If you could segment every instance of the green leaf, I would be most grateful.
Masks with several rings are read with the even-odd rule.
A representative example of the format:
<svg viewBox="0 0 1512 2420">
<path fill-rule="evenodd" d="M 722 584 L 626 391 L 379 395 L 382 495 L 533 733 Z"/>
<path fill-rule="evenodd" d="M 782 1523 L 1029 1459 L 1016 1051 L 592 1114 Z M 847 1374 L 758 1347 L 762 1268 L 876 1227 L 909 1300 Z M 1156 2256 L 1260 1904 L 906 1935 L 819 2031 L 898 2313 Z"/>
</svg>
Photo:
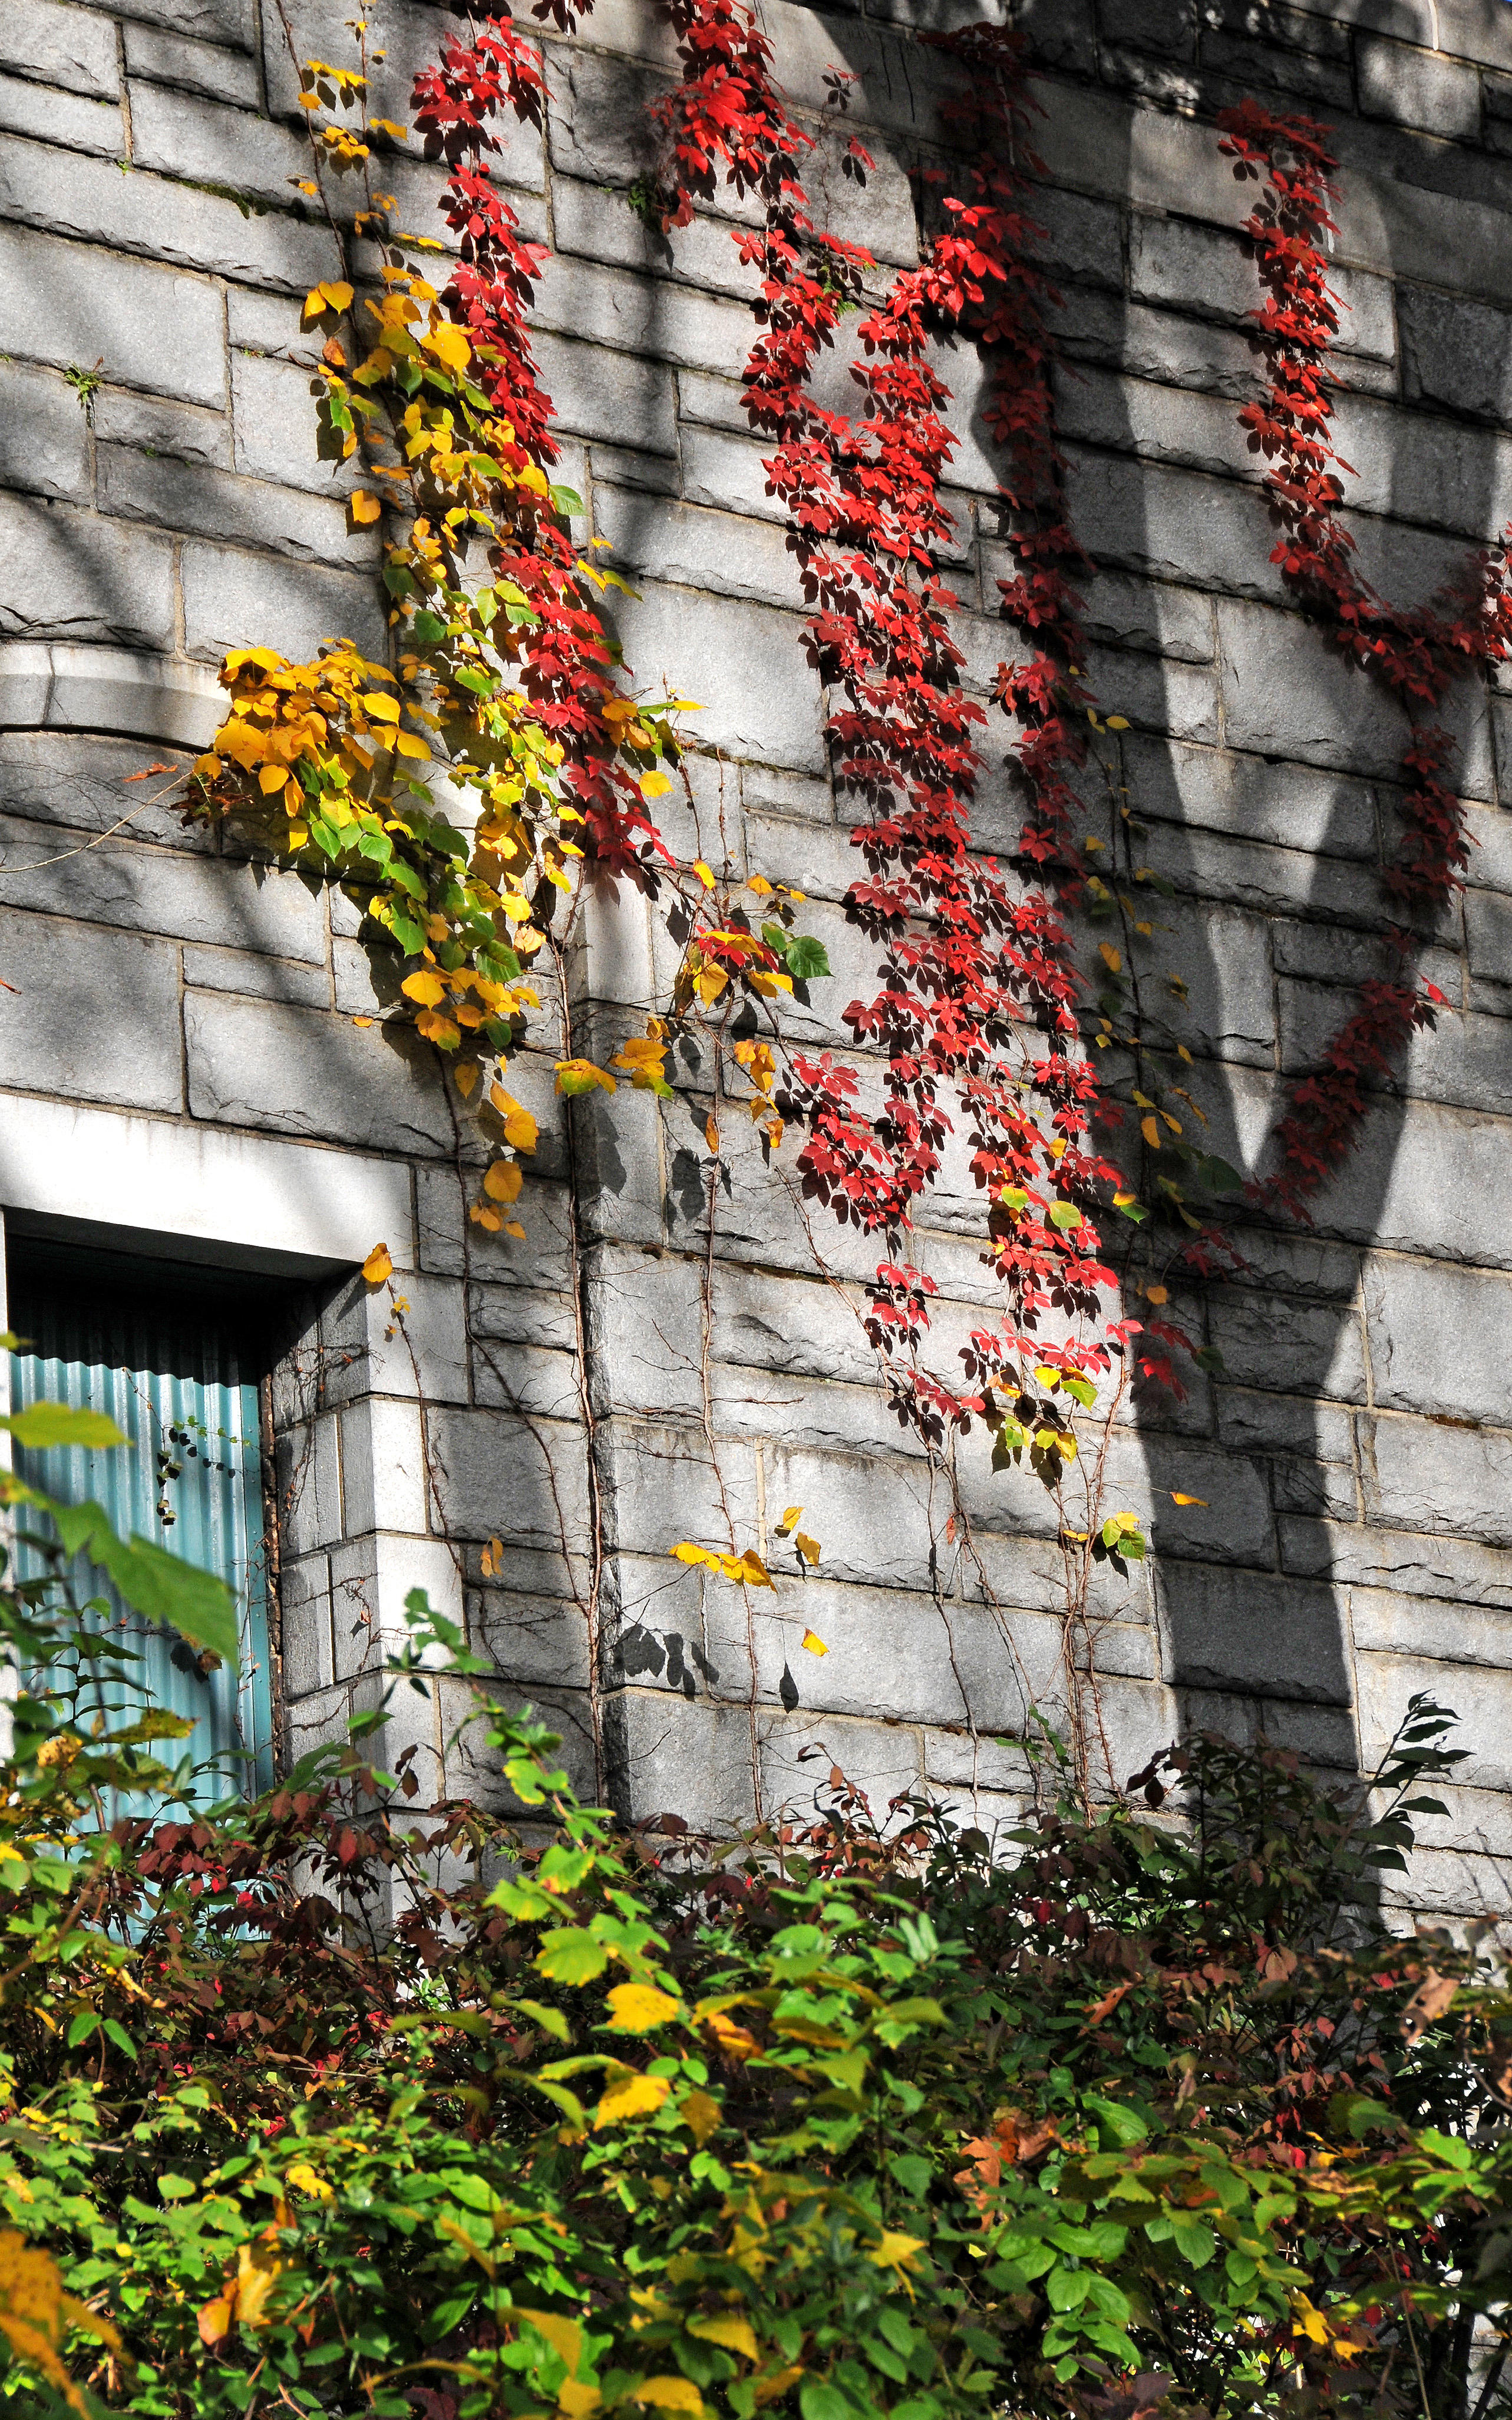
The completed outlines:
<svg viewBox="0 0 1512 2420">
<path fill-rule="evenodd" d="M 532 1999 L 521 1998 L 514 2003 L 514 2009 L 553 2038 L 563 2042 L 570 2040 L 570 2025 L 561 2010 Z"/>
<path fill-rule="evenodd" d="M 810 981 L 830 976 L 831 970 L 825 945 L 815 936 L 798 935 L 784 939 L 780 946 L 780 953 L 789 973 L 796 980 Z"/>
<path fill-rule="evenodd" d="M 9 1431 L 19 1445 L 29 1450 L 43 1450 L 61 1446 L 73 1446 L 90 1450 L 126 1445 L 131 1441 L 109 1416 L 95 1411 L 51 1402 L 39 1402 L 17 1413 L 0 1418 L 0 1428 Z"/>
<path fill-rule="evenodd" d="M 444 639 L 447 632 L 447 624 L 439 616 L 427 609 L 422 609 L 415 613 L 412 623 L 413 635 L 422 644 L 432 645 Z"/>
<path fill-rule="evenodd" d="M 564 1926 L 544 1934 L 534 1964 L 545 1978 L 579 1987 L 602 1974 L 609 1963 L 609 1952 L 583 1928 Z"/>
<path fill-rule="evenodd" d="M 1083 1224 L 1083 1214 L 1077 1206 L 1071 1202 L 1058 1202 L 1051 1205 L 1047 1215 L 1049 1224 L 1063 1232 L 1073 1231 Z"/>
<path fill-rule="evenodd" d="M 929 2189 L 933 2174 L 931 2163 L 920 2155 L 910 2153 L 893 2153 L 888 2160 L 889 2169 L 905 2193 L 915 2199 L 922 2200 Z"/>
<path fill-rule="evenodd" d="M 177 1629 L 190 1643 L 212 1652 L 233 1667 L 239 1660 L 236 1600 L 224 1582 L 135 1534 L 129 1543 L 117 1537 L 103 1508 L 92 1500 L 77 1507 L 47 1502 L 66 1554 L 83 1554 L 107 1575 L 123 1599 L 150 1621 Z"/>
<path fill-rule="evenodd" d="M 855 2409 L 846 2397 L 837 2388 L 824 2381 L 810 2379 L 805 2381 L 800 2390 L 799 2400 L 803 2420 L 855 2420 Z"/>
</svg>

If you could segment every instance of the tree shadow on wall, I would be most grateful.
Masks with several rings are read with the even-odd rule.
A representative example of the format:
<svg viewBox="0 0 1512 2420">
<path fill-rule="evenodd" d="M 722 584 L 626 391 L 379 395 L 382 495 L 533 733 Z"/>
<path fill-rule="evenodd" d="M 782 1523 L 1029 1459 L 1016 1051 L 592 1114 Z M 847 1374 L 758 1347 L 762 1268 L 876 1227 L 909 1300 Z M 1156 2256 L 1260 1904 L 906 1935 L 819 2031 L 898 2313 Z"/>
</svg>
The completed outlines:
<svg viewBox="0 0 1512 2420">
<path fill-rule="evenodd" d="M 1190 1088 L 1209 1118 L 1201 1141 L 1248 1180 L 1274 1167 L 1273 1128 L 1292 1086 L 1350 1011 L 1356 981 L 1385 970 L 1382 865 L 1394 844 L 1405 717 L 1297 611 L 1268 558 L 1275 537 L 1236 415 L 1258 375 L 1238 321 L 1260 291 L 1241 244 L 1213 226 L 1212 181 L 1197 167 L 1191 222 L 1180 218 L 1167 133 L 1218 147 L 1212 122 L 1173 121 L 1094 91 L 1095 138 L 1063 146 L 1076 164 L 1045 200 L 1071 366 L 1057 392 L 1073 523 L 1099 566 L 1087 597 L 1093 689 L 1133 723 L 1116 772 L 1143 828 L 1133 855 L 1171 887 L 1144 961 L 1150 990 L 1178 976 L 1191 1002 L 1186 1024 L 1166 987 L 1165 1004 L 1196 1063 Z M 1374 1407 L 1365 1281 L 1377 1253 L 1444 1254 L 1464 1214 L 1443 1198 L 1465 1135 L 1452 1072 L 1470 1000 L 1458 907 L 1426 939 L 1425 970 L 1449 996 L 1438 1040 L 1413 1051 L 1415 1098 L 1401 1080 L 1377 1091 L 1358 1151 L 1319 1199 L 1312 1229 L 1246 1209 L 1232 1231 L 1246 1265 L 1228 1280 L 1172 1294 L 1224 1366 L 1179 1405 L 1153 1394 L 1136 1402 L 1134 1443 L 1154 1520 L 1150 1612 L 1182 1726 L 1280 1738 L 1320 1765 L 1368 1770 L 1423 1673 L 1374 1651 L 1402 1639 L 1390 1600 L 1403 1529 L 1452 1532 L 1468 1519 L 1451 1481 L 1407 1510 L 1391 1476 L 1411 1450 L 1406 1420 Z M 1337 398 L 1340 452 L 1362 468 L 1350 516 L 1365 575 L 1396 604 L 1426 599 L 1504 519 L 1492 432 L 1419 410 L 1422 383 L 1375 334 L 1399 261 L 1377 231 L 1371 275 L 1353 277 L 1347 393 Z M 1456 191 L 1442 145 L 1358 120 L 1338 130 L 1343 194 L 1389 229 L 1411 216 L 1369 208 L 1371 178 Z M 1484 686 L 1469 681 L 1443 709 L 1460 740 L 1459 786 L 1473 800 L 1496 799 Z M 1512 319 L 1475 315 L 1493 393 L 1512 360 Z M 1050 58 L 1051 136 L 1062 133 L 1079 90 L 1057 85 Z M 1161 176 L 1177 209 L 1131 224 Z M 1435 1616 L 1427 1603 L 1410 1623 L 1419 1653 L 1429 1651 Z M 1234 183 L 1231 225 L 1237 228 L 1257 192 Z M 1080 70 L 1072 35 L 1059 63 Z M 1380 30 L 1403 30 L 1383 4 Z"/>
</svg>

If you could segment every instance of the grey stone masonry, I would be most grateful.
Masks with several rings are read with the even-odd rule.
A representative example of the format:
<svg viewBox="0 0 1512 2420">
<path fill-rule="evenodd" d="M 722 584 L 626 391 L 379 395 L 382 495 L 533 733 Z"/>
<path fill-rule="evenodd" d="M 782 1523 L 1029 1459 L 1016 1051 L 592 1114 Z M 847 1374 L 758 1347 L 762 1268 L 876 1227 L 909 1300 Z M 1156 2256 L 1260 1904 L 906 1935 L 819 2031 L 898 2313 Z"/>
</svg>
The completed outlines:
<svg viewBox="0 0 1512 2420">
<path fill-rule="evenodd" d="M 1171 1291 L 1211 1355 L 1183 1399 L 1128 1397 L 1106 1443 L 1106 1506 L 1140 1516 L 1151 1559 L 1097 1568 L 1086 1622 L 1068 1631 L 1057 1506 L 969 1435 L 942 1466 L 888 1411 L 859 1316 L 876 1247 L 798 1196 L 792 1133 L 775 1156 L 718 1092 L 706 1046 L 679 1046 L 669 1103 L 630 1088 L 568 1105 L 552 1084 L 564 1036 L 603 1061 L 667 1001 L 681 945 L 641 892 L 591 883 L 552 994 L 507 1080 L 541 1125 L 515 1239 L 467 1218 L 484 1148 L 426 1047 L 385 1022 L 397 974 L 342 895 L 181 821 L 172 775 L 212 733 L 227 648 L 389 647 L 377 535 L 351 525 L 351 474 L 319 456 L 305 289 L 352 265 L 350 194 L 314 204 L 297 60 L 347 56 L 339 0 L 0 0 L 0 1212 L 282 1273 L 290 1313 L 274 1379 L 285 1747 L 297 1753 L 361 1700 L 415 1584 L 461 1615 L 507 1691 L 550 1711 L 578 1776 L 628 1811 L 731 1822 L 806 1805 L 835 1762 L 878 1797 L 927 1787 L 996 1823 L 1023 1804 L 1035 1720 L 1082 1723 L 1105 1790 L 1187 1728 L 1266 1731 L 1328 1769 L 1368 1771 L 1415 1690 L 1458 1709 L 1473 1761 L 1400 1892 L 1403 1908 L 1504 1909 L 1512 1850 L 1512 671 L 1463 683 L 1446 706 L 1473 849 L 1464 892 L 1419 939 L 1444 1005 L 1374 1095 L 1362 1144 L 1304 1226 L 1238 1202 L 1230 1275 Z M 1369 579 L 1401 602 L 1433 596 L 1512 515 L 1512 13 L 1500 2 L 990 0 L 1029 46 L 1046 179 L 1035 206 L 1057 287 L 1055 403 L 1071 515 L 1088 552 L 1088 677 L 1122 729 L 1116 771 L 1141 835 L 1150 981 L 1177 985 L 1205 1143 L 1246 1179 L 1266 1164 L 1277 1115 L 1384 955 L 1404 715 L 1332 646 L 1287 587 L 1242 407 L 1258 390 L 1243 323 L 1259 291 L 1215 116 L 1243 96 L 1326 118 L 1339 160 L 1337 423 L 1350 529 Z M 677 854 L 797 888 L 834 968 L 782 1012 L 789 1037 L 857 1058 L 842 1012 L 875 985 L 876 951 L 844 905 L 858 872 L 785 519 L 741 401 L 758 279 L 738 248 L 753 208 L 731 194 L 663 235 L 636 208 L 676 58 L 650 0 L 597 0 L 572 39 L 544 26 L 545 126 L 508 126 L 495 172 L 527 235 L 549 247 L 532 323 L 591 558 L 619 576 L 604 612 L 640 689 L 697 699 L 687 787 L 660 803 Z M 764 0 L 779 78 L 810 133 L 815 219 L 872 253 L 870 293 L 917 260 L 936 172 L 955 178 L 951 60 L 924 38 L 971 18 L 959 0 Z M 951 435 L 947 562 L 967 684 L 983 700 L 1016 642 L 997 608 L 1014 563 L 979 359 L 937 346 Z M 965 1145 L 953 1134 L 912 1251 L 938 1286 L 933 1351 L 948 1367 L 994 1297 Z M 411 81 L 459 21 L 420 0 L 378 0 L 368 12 L 375 109 L 408 127 Z M 428 1787 L 483 1786 L 444 1698 L 413 1718 Z M 1011 851 L 1021 814 L 997 722 L 974 814 L 978 845 Z M 440 175 L 407 132 L 382 163 L 411 228 L 429 233 Z M 767 1559 L 770 1592 L 672 1559 L 682 1541 Z M 851 407 L 858 314 L 814 372 L 826 406 Z M 873 171 L 849 178 L 826 101 L 840 73 Z M 402 1311 L 357 1273 L 378 1239 L 393 1251 Z M 792 1506 L 823 1549 L 811 1573 L 786 1536 Z"/>
</svg>

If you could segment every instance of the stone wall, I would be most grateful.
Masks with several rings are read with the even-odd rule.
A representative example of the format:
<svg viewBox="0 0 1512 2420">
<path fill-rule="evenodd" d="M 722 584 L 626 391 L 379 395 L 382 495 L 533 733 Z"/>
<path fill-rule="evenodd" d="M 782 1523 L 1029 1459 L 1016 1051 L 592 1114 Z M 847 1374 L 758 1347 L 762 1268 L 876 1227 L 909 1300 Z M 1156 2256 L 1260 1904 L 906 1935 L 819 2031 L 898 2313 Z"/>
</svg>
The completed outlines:
<svg viewBox="0 0 1512 2420">
<path fill-rule="evenodd" d="M 874 1251 L 794 1198 L 733 1117 L 709 1203 L 711 1065 L 685 1053 L 666 1111 L 628 1090 L 566 1110 L 550 1091 L 560 1003 L 510 1078 L 542 1123 L 521 1245 L 468 1229 L 468 1160 L 429 1055 L 368 1016 L 393 986 L 343 900 L 295 874 L 250 868 L 123 776 L 204 741 L 227 645 L 384 644 L 375 538 L 348 529 L 340 476 L 317 460 L 303 291 L 339 270 L 333 231 L 294 191 L 308 168 L 290 57 L 347 55 L 335 0 L 0 0 L 0 1200 L 13 1219 L 284 1272 L 292 1339 L 278 1339 L 285 1692 L 292 1741 L 313 1738 L 360 1682 L 416 1577 L 467 1613 L 509 1683 L 555 1709 L 589 1779 L 596 1696 L 604 1779 L 628 1808 L 726 1819 L 810 1799 L 832 1761 L 882 1794 L 927 1783 L 1001 1819 L 1020 1803 L 1029 1706 L 1064 1719 L 1063 1572 L 1050 1499 L 966 1440 L 950 1487 L 885 1410 L 855 1303 Z M 1502 0 L 1037 0 L 1020 12 L 1041 69 L 1047 242 L 1063 287 L 1057 407 L 1076 527 L 1100 566 L 1088 597 L 1097 692 L 1128 720 L 1123 773 L 1170 896 L 1152 950 L 1189 987 L 1195 1081 L 1212 1148 L 1252 1171 L 1284 1093 L 1372 968 L 1402 720 L 1290 607 L 1238 411 L 1255 376 L 1240 323 L 1257 292 L 1212 115 L 1245 93 L 1326 117 L 1343 162 L 1336 280 L 1349 304 L 1338 429 L 1363 563 L 1396 597 L 1426 594 L 1512 511 L 1511 23 Z M 1150 1521 L 1155 1559 L 1102 1593 L 1087 1715 L 1115 1781 L 1187 1723 L 1268 1729 L 1328 1765 L 1369 1761 L 1415 1689 L 1459 1708 L 1474 1760 L 1411 1886 L 1432 1905 L 1499 1904 L 1512 1819 L 1512 1444 L 1503 1339 L 1512 1302 L 1512 1132 L 1505 1095 L 1512 933 L 1511 682 L 1463 692 L 1458 712 L 1475 862 L 1426 962 L 1448 1000 L 1308 1233 L 1250 1223 L 1242 1276 L 1182 1306 L 1223 1355 L 1223 1377 L 1118 1428 L 1109 1497 Z M 871 954 L 840 908 L 856 862 L 832 793 L 791 556 L 738 401 L 754 282 L 717 217 L 661 239 L 626 202 L 650 156 L 639 104 L 666 87 L 671 47 L 648 0 L 600 0 L 577 41 L 547 34 L 548 126 L 511 132 L 501 173 L 527 231 L 555 250 L 538 299 L 538 351 L 591 535 L 637 590 L 612 615 L 639 681 L 700 700 L 692 799 L 666 826 L 678 850 L 800 886 L 836 972 L 794 1009 L 789 1030 L 839 1046 Z M 915 182 L 945 143 L 949 69 L 918 33 L 974 14 L 931 0 L 832 14 L 766 0 L 779 78 L 820 135 L 816 216 L 891 267 L 916 257 Z M 1005 552 L 976 360 L 953 353 L 952 569 L 970 677 L 982 689 L 1010 642 L 993 614 Z M 666 997 L 676 958 L 658 912 L 629 892 L 593 900 L 571 965 L 574 1045 L 603 1056 Z M 933 1196 L 918 1257 L 940 1280 L 947 1342 L 987 1296 L 975 1198 L 958 1169 Z M 451 22 L 437 8 L 378 0 L 376 107 L 407 121 L 409 81 Z M 753 1597 L 668 1560 L 679 1538 L 760 1546 L 783 1584 Z M 821 123 L 830 69 L 855 73 L 851 122 L 877 161 L 861 192 Z M 408 1304 L 402 1329 L 351 1273 L 382 1225 Z M 409 147 L 388 177 L 409 225 L 430 232 L 435 178 Z M 801 1587 L 775 1526 L 795 1502 L 825 1552 Z M 987 784 L 981 843 L 1011 843 L 1012 798 Z M 590 1693 L 587 1606 L 600 1605 L 603 1656 Z M 91 419 L 65 374 L 100 366 Z"/>
</svg>

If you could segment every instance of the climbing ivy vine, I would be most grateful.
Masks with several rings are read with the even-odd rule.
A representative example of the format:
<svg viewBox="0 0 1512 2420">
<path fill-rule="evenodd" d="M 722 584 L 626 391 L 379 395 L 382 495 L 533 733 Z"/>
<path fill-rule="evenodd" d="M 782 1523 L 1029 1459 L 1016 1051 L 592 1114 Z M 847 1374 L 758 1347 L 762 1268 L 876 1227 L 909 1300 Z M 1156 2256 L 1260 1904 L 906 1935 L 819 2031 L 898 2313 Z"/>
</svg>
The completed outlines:
<svg viewBox="0 0 1512 2420">
<path fill-rule="evenodd" d="M 415 126 L 447 171 L 442 208 L 458 251 L 436 287 L 436 240 L 398 230 L 392 197 L 375 191 L 363 70 L 309 63 L 302 95 L 323 178 L 362 178 L 358 230 L 381 247 L 380 292 L 359 301 L 347 278 L 312 291 L 305 318 L 324 333 L 322 412 L 331 449 L 362 467 L 352 519 L 382 524 L 394 664 L 370 664 L 346 641 L 300 666 L 261 646 L 228 658 L 229 718 L 193 776 L 193 811 L 239 818 L 282 856 L 322 860 L 399 955 L 402 1007 L 486 1118 L 498 1151 L 471 1216 L 511 1233 L 536 1120 L 506 1089 L 507 1059 L 540 1002 L 531 961 L 572 916 L 588 864 L 660 899 L 682 950 L 671 995 L 612 1063 L 635 1086 L 670 1098 L 669 1052 L 694 1028 L 714 1052 L 716 1110 L 731 1082 L 772 1156 L 796 1129 L 795 1190 L 873 1239 L 880 1252 L 859 1312 L 893 1408 L 933 1457 L 984 1425 L 997 1467 L 1030 1466 L 1061 1503 L 1070 1675 L 1094 1560 L 1126 1566 L 1147 1551 L 1141 1522 L 1102 1500 L 1107 1436 L 1134 1380 L 1180 1394 L 1183 1369 L 1216 1361 L 1170 1306 L 1172 1286 L 1232 1259 L 1221 1206 L 1242 1180 L 1203 1144 L 1192 1050 L 1140 993 L 1138 954 L 1159 921 L 1119 751 L 1127 721 L 1088 690 L 1078 583 L 1092 566 L 1068 520 L 1052 412 L 1048 286 L 1032 212 L 1037 160 L 1024 43 L 986 24 L 931 40 L 960 70 L 953 108 L 961 182 L 937 170 L 919 265 L 886 281 L 868 253 L 818 226 L 804 181 L 818 137 L 792 116 L 773 77 L 773 45 L 744 0 L 661 0 L 680 73 L 649 111 L 656 158 L 630 201 L 671 240 L 727 193 L 742 212 L 731 238 L 760 281 L 743 396 L 804 582 L 807 651 L 825 684 L 829 755 L 861 865 L 843 905 L 878 949 L 879 986 L 843 1009 L 855 1053 L 790 1047 L 778 1009 L 795 983 L 828 973 L 820 943 L 795 930 L 801 893 L 673 861 L 652 807 L 681 775 L 692 701 L 635 696 L 597 607 L 609 575 L 579 548 L 525 322 L 546 253 L 526 240 L 489 172 L 502 113 L 541 124 L 545 91 L 535 45 L 507 18 L 451 38 L 414 87 Z M 1456 598 L 1403 614 L 1362 581 L 1343 525 L 1327 362 L 1339 318 L 1326 277 L 1330 159 L 1319 127 L 1245 104 L 1222 119 L 1223 149 L 1265 191 L 1247 225 L 1265 298 L 1251 317 L 1269 392 L 1244 411 L 1280 533 L 1273 560 L 1335 641 L 1410 708 L 1401 842 L 1387 884 L 1402 914 L 1378 978 L 1280 1123 L 1278 1171 L 1250 1192 L 1294 1216 L 1340 1161 L 1379 1076 L 1438 998 L 1411 978 L 1416 931 L 1456 886 L 1465 858 L 1446 731 L 1428 720 L 1460 674 L 1504 656 L 1512 626 L 1504 546 L 1481 551 Z M 951 438 L 942 348 L 980 353 L 1012 574 L 998 582 L 1006 650 L 986 704 L 967 688 L 946 573 Z M 1001 1295 L 949 1370 L 930 1361 L 935 1280 L 916 1259 L 915 1222 L 963 1147 Z M 975 845 L 971 814 L 995 756 L 1005 755 L 1025 811 L 1006 868 Z M 811 374 L 847 316 L 856 318 L 854 411 L 821 406 Z M 761 1556 L 736 1537 L 678 1545 L 682 1559 L 768 1586 Z M 614 1090 L 611 1070 L 568 1056 L 555 1069 L 562 1094 Z M 721 1131 L 705 1125 L 711 1245 Z M 572 32 L 587 10 L 546 0 L 535 11 Z M 1089 829 L 1088 789 L 1108 794 L 1109 837 Z M 874 164 L 853 134 L 842 165 L 863 184 Z M 827 97 L 839 129 L 851 80 L 834 71 Z"/>
</svg>

